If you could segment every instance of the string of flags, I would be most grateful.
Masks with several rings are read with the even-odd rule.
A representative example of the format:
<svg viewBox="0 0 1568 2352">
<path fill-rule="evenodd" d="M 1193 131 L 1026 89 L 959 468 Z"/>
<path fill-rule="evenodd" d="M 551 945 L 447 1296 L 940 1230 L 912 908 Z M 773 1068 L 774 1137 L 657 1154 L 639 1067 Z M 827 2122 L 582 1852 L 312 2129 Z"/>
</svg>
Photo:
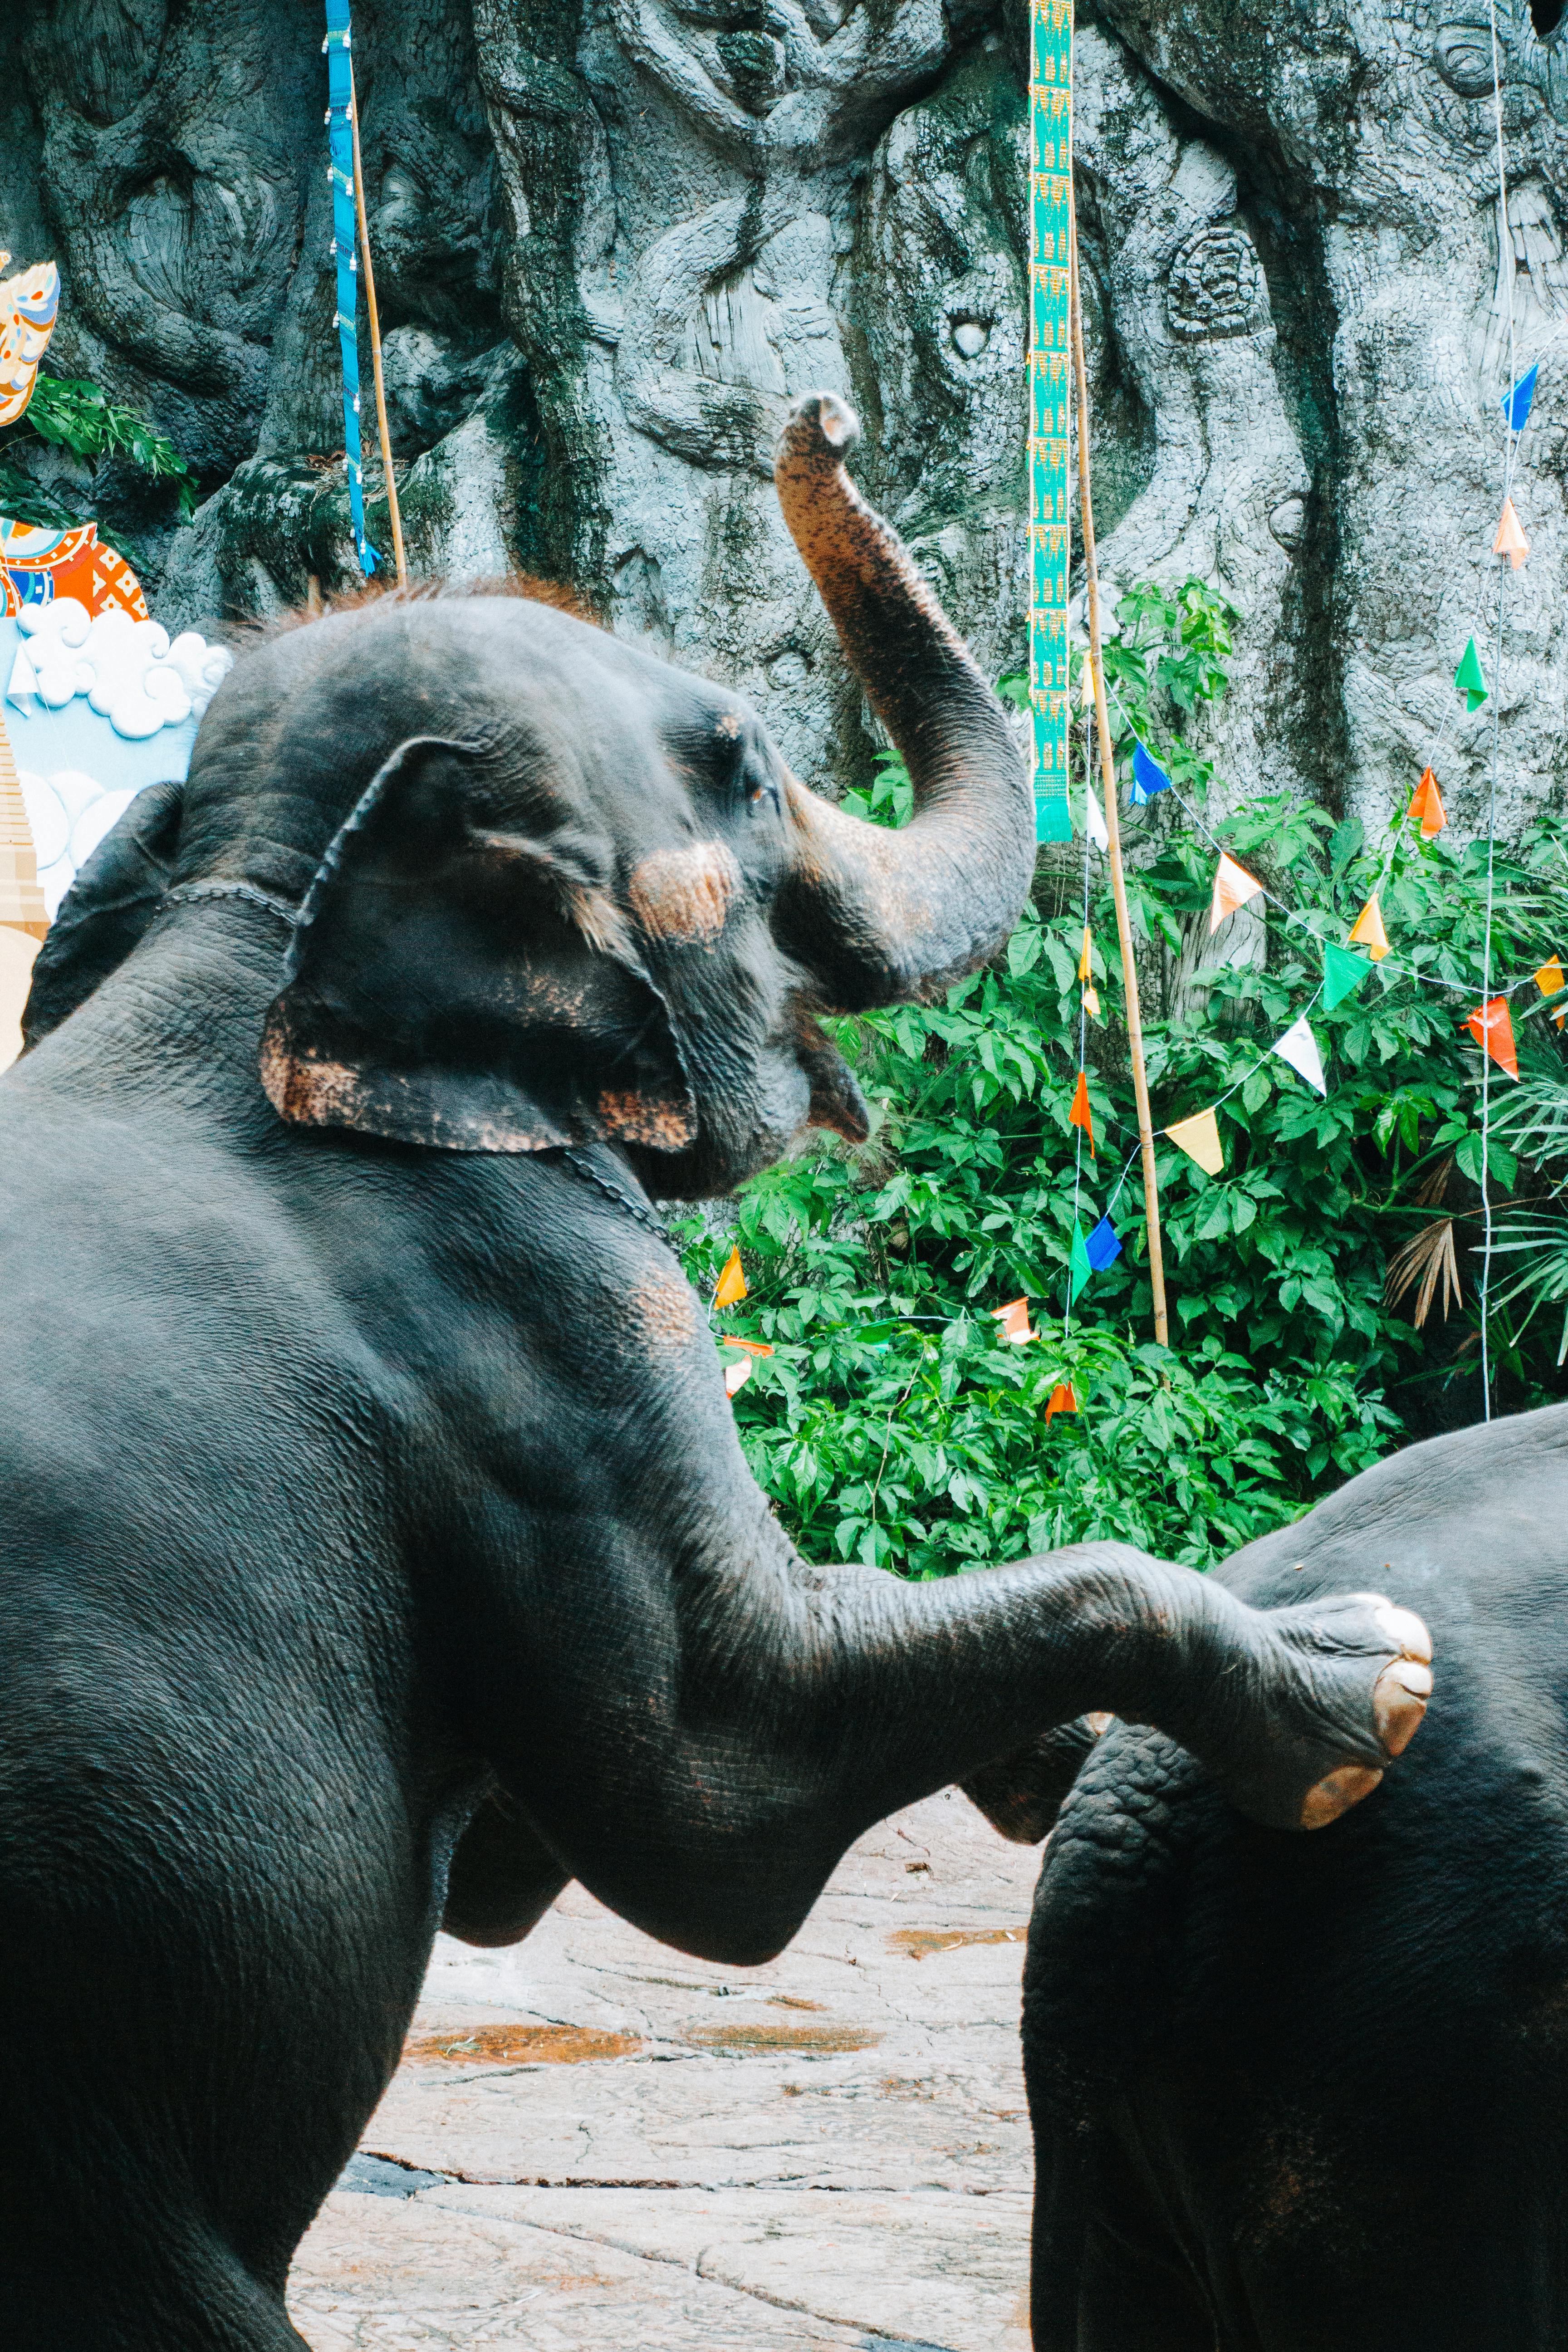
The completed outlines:
<svg viewBox="0 0 1568 2352">
<path fill-rule="evenodd" d="M 322 47 L 328 59 L 329 101 L 327 119 L 333 229 L 331 249 L 336 265 L 336 327 L 339 335 L 347 474 L 352 527 L 358 561 L 367 577 L 374 572 L 379 559 L 367 537 L 363 504 L 357 318 L 358 296 L 357 212 L 354 172 L 353 47 L 350 0 L 325 0 L 327 32 Z"/>
</svg>

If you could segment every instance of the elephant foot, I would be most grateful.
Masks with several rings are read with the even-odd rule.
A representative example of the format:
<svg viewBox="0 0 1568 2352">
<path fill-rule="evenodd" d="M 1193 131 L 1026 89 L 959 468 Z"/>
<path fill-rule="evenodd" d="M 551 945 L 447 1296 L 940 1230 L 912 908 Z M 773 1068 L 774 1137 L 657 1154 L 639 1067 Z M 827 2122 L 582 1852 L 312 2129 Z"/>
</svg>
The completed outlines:
<svg viewBox="0 0 1568 2352">
<path fill-rule="evenodd" d="M 1220 1765 L 1206 1737 L 1192 1742 L 1238 1810 L 1267 1826 L 1315 1831 L 1335 1821 L 1376 1788 L 1387 1765 L 1404 1751 L 1422 1722 L 1433 1686 L 1430 1636 L 1419 1617 L 1378 1595 L 1365 1593 L 1258 1615 L 1254 1673 L 1223 1676 L 1217 1696 L 1236 1735 L 1243 1732 L 1235 1706 L 1244 1706 L 1254 1728 L 1244 1760 L 1239 1738 Z"/>
</svg>

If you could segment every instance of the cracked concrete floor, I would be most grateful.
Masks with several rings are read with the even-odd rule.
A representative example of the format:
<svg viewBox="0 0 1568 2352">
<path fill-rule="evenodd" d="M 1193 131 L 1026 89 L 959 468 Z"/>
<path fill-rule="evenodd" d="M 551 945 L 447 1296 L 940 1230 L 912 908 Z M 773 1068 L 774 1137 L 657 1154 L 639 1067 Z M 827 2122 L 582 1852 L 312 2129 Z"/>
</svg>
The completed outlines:
<svg viewBox="0 0 1568 2352">
<path fill-rule="evenodd" d="M 300 2251 L 289 2301 L 296 2325 L 316 2352 L 439 2352 L 441 2347 L 515 2347 L 539 2352 L 805 2352 L 848 2346 L 903 2352 L 1027 2352 L 1026 2279 L 1031 2155 L 1017 2042 L 1020 1974 L 1037 1852 L 1005 1845 L 957 1794 L 948 1791 L 879 1826 L 849 1852 L 797 1940 L 779 1960 L 753 1972 L 710 1968 L 648 1941 L 574 1885 L 522 1946 L 492 1953 L 439 1940 L 401 2067 L 345 2176 Z"/>
</svg>

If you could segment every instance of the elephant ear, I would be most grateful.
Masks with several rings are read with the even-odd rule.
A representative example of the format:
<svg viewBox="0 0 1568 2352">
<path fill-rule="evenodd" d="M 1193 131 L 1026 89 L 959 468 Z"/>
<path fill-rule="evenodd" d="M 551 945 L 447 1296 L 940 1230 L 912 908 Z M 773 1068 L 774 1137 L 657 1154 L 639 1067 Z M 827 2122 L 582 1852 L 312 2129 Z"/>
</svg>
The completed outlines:
<svg viewBox="0 0 1568 2352">
<path fill-rule="evenodd" d="M 349 1129 L 405 1142 L 459 1151 L 527 1152 L 603 1136 L 675 1151 L 693 1139 L 697 1114 L 664 1000 L 637 958 L 619 912 L 596 878 L 591 844 L 542 845 L 526 835 L 484 830 L 472 821 L 475 758 L 460 744 L 422 737 L 402 744 L 376 774 L 329 849 L 302 908 L 284 988 L 268 1011 L 259 1058 L 263 1084 L 279 1114 L 296 1124 Z"/>
<path fill-rule="evenodd" d="M 34 1047 L 68 1018 L 132 952 L 153 920 L 174 877 L 184 800 L 183 783 L 166 782 L 143 789 L 129 804 L 78 873 L 48 930 L 33 965 L 30 991 L 22 1021 L 24 1052 Z"/>
</svg>

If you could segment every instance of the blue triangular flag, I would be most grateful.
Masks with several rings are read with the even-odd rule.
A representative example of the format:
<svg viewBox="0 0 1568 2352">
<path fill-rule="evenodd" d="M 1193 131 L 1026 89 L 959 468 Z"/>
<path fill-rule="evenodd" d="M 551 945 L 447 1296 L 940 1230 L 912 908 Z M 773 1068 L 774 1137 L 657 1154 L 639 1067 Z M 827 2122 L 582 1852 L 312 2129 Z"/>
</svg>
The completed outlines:
<svg viewBox="0 0 1568 2352">
<path fill-rule="evenodd" d="M 1088 1235 L 1085 1247 L 1089 1265 L 1095 1272 L 1105 1270 L 1121 1252 L 1121 1244 L 1110 1218 L 1106 1214 Z"/>
<path fill-rule="evenodd" d="M 1172 780 L 1147 750 L 1141 740 L 1135 738 L 1131 797 L 1134 804 L 1141 805 L 1170 786 Z"/>
<path fill-rule="evenodd" d="M 1531 412 L 1537 383 L 1540 365 L 1537 362 L 1501 398 L 1500 403 L 1510 429 L 1516 432 L 1521 431 Z"/>
</svg>

